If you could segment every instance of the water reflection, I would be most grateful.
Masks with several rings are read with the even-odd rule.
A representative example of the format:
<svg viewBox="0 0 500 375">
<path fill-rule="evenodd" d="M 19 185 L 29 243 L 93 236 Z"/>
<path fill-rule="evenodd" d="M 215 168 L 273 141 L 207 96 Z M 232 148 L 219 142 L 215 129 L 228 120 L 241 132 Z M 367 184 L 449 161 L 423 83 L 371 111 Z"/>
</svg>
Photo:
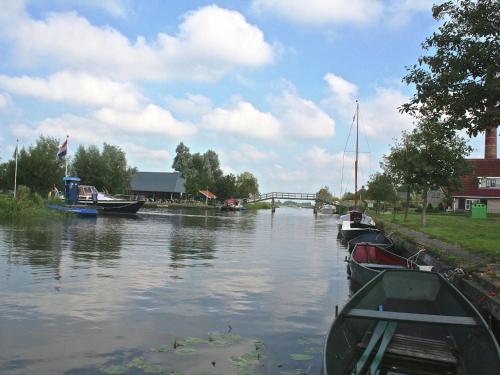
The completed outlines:
<svg viewBox="0 0 500 375">
<path fill-rule="evenodd" d="M 197 374 L 209 371 L 226 374 L 237 372 L 226 356 L 233 351 L 239 357 L 252 349 L 247 346 L 251 338 L 263 341 L 262 356 L 256 373 L 264 375 L 309 368 L 309 373 L 318 373 L 321 362 L 320 343 L 333 318 L 336 305 L 342 305 L 349 296 L 349 283 L 346 276 L 344 258 L 348 251 L 337 243 L 335 219 L 329 216 L 314 216 L 310 210 L 280 208 L 274 216 L 268 211 L 221 214 L 213 211 L 169 210 L 151 212 L 138 218 L 102 217 L 92 221 L 76 219 L 22 226 L 0 225 L 0 372 L 9 374 L 26 373 L 97 373 L 112 366 L 129 366 L 125 370 L 137 373 L 149 365 Z M 210 331 L 225 335 L 229 330 L 242 338 L 242 342 L 218 351 L 205 342 L 186 346 L 197 354 L 151 351 L 151 348 L 171 348 L 174 342 L 191 337 L 205 339 Z M 290 354 L 310 355 L 308 361 L 296 361 Z"/>
</svg>

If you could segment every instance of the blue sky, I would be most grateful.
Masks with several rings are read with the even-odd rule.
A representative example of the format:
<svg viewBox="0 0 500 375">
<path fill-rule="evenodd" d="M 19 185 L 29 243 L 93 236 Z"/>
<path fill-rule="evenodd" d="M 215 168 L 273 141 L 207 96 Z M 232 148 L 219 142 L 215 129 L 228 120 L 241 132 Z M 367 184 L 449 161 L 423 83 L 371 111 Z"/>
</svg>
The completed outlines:
<svg viewBox="0 0 500 375">
<path fill-rule="evenodd" d="M 217 151 L 225 173 L 252 172 L 258 177 L 261 191 L 314 192 L 326 184 L 336 194 L 353 189 L 353 153 L 343 154 L 357 98 L 360 102 L 361 154 L 360 185 L 376 171 L 382 156 L 401 131 L 412 127 L 412 119 L 396 110 L 413 92 L 401 82 L 406 66 L 413 64 L 422 53 L 420 43 L 439 26 L 431 17 L 432 0 L 309 0 L 185 1 L 73 0 L 35 1 L 1 0 L 0 38 L 0 156 L 3 162 L 11 157 L 17 137 L 22 145 L 31 145 L 40 134 L 62 139 L 69 134 L 70 154 L 79 145 L 110 143 L 119 146 L 126 152 L 129 164 L 143 171 L 170 171 L 177 144 L 182 141 L 194 152 Z M 474 156 L 482 155 L 481 140 L 473 140 Z M 353 136 L 346 149 L 354 150 Z"/>
</svg>

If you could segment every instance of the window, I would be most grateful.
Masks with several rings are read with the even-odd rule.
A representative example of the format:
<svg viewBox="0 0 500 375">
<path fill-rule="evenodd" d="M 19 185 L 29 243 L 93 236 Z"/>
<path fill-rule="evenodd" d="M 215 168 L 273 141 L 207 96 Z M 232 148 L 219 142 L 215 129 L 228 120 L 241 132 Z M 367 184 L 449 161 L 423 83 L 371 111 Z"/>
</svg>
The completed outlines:
<svg viewBox="0 0 500 375">
<path fill-rule="evenodd" d="M 482 177 L 478 178 L 478 187 L 481 188 L 500 188 L 500 177 Z"/>
<path fill-rule="evenodd" d="M 471 209 L 471 205 L 475 203 L 480 203 L 480 199 L 466 199 L 465 202 L 465 210 L 468 211 Z"/>
</svg>

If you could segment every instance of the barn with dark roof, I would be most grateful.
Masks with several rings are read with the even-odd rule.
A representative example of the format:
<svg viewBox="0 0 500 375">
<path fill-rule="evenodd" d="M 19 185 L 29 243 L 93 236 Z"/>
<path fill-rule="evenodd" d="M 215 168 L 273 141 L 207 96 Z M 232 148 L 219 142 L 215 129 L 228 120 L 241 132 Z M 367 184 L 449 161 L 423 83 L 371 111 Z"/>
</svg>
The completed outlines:
<svg viewBox="0 0 500 375">
<path fill-rule="evenodd" d="M 181 199 L 185 193 L 185 178 L 178 172 L 138 172 L 132 177 L 131 186 L 131 192 L 135 195 L 145 198 L 152 199 L 156 201 L 161 200 L 172 200 Z"/>
</svg>

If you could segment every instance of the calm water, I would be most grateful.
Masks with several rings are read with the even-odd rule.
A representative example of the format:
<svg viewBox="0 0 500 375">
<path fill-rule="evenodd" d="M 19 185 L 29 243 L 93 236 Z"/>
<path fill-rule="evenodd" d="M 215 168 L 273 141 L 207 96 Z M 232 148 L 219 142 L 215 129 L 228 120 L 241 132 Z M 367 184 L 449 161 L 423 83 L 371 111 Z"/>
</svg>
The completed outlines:
<svg viewBox="0 0 500 375">
<path fill-rule="evenodd" d="M 333 318 L 336 304 L 343 305 L 349 296 L 349 287 L 344 260 L 346 249 L 338 243 L 335 216 L 319 215 L 315 218 L 310 210 L 280 208 L 273 217 L 269 211 L 230 213 L 224 214 L 207 211 L 147 211 L 136 218 L 102 217 L 95 219 L 73 219 L 17 225 L 0 224 L 0 372 L 8 374 L 166 373 L 207 374 L 296 374 L 301 369 L 311 374 L 320 373 L 322 341 Z"/>
</svg>

